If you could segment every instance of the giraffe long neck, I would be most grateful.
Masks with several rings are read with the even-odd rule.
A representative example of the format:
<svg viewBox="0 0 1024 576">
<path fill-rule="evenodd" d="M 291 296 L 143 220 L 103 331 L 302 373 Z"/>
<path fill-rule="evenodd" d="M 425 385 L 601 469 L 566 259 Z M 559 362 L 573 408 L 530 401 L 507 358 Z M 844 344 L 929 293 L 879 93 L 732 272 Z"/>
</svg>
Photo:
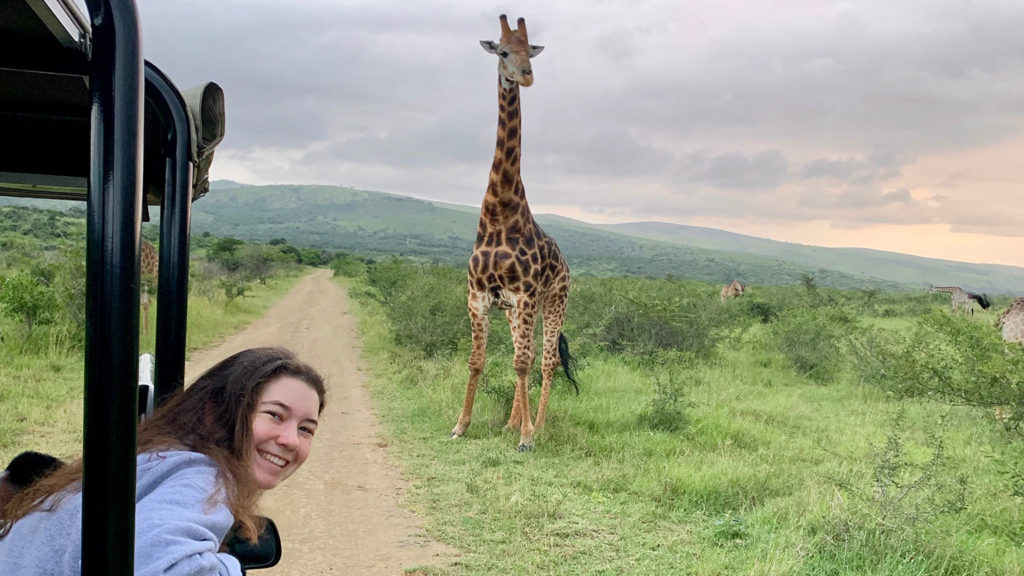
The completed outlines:
<svg viewBox="0 0 1024 576">
<path fill-rule="evenodd" d="M 521 111 L 518 84 L 512 83 L 510 87 L 504 87 L 499 77 L 498 100 L 499 112 L 496 145 L 487 191 L 483 205 L 482 216 L 500 217 L 516 215 L 527 204 L 520 176 L 521 144 Z"/>
</svg>

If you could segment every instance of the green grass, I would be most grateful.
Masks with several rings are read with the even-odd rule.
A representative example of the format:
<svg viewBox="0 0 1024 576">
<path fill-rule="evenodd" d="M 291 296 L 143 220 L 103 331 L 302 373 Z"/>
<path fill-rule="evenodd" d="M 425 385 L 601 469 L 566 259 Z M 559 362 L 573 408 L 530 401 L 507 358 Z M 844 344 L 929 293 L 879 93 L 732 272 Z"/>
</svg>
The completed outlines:
<svg viewBox="0 0 1024 576">
<path fill-rule="evenodd" d="M 83 357 L 79 354 L 60 354 L 26 355 L 18 352 L 12 338 L 11 346 L 0 346 L 0 462 L 5 463 L 22 450 L 38 450 L 65 457 L 74 457 L 81 452 L 83 412 Z M 269 279 L 266 286 L 256 286 L 242 298 L 229 301 L 220 296 L 210 300 L 194 296 L 190 298 L 186 347 L 188 351 L 205 348 L 230 335 L 260 317 L 301 279 L 302 271 Z M 154 351 L 156 302 L 151 308 L 150 333 L 140 339 L 140 353 Z"/>
<path fill-rule="evenodd" d="M 1024 450 L 981 412 L 921 400 L 897 400 L 877 388 L 841 381 L 824 386 L 796 377 L 786 363 L 757 348 L 726 349 L 717 360 L 682 371 L 685 423 L 676 433 L 652 430 L 640 416 L 651 407 L 656 373 L 601 353 L 585 359 L 578 398 L 562 380 L 551 397 L 547 427 L 538 434 L 534 453 L 516 453 L 518 431 L 504 430 L 508 404 L 490 389 L 512 386 L 513 374 L 508 359 L 491 358 L 466 437 L 452 441 L 447 438 L 461 407 L 467 375 L 465 355 L 426 360 L 394 347 L 379 310 L 362 300 L 357 305 L 373 378 L 372 388 L 392 446 L 414 483 L 408 503 L 426 518 L 430 534 L 464 552 L 452 567 L 427 567 L 434 574 L 879 574 L 1020 574 L 1024 568 L 1020 504 L 999 472 L 999 461 L 1019 461 Z M 902 409 L 907 414 L 903 434 L 908 464 L 927 462 L 929 433 L 942 435 L 949 459 L 939 474 L 951 477 L 964 472 L 969 478 L 965 511 L 919 523 L 902 518 L 885 525 L 876 521 L 878 503 L 871 498 L 878 450 L 893 431 L 895 414 Z"/>
</svg>

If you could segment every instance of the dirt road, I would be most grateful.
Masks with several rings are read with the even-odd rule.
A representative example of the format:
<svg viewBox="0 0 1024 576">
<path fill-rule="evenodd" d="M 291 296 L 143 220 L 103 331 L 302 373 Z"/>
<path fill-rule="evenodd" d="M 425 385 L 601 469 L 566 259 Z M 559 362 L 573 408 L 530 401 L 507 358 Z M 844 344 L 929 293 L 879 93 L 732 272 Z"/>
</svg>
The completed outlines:
<svg viewBox="0 0 1024 576">
<path fill-rule="evenodd" d="M 193 354 L 185 368 L 188 381 L 228 355 L 253 346 L 279 345 L 291 348 L 325 375 L 330 386 L 328 401 L 307 463 L 289 480 L 264 496 L 262 510 L 276 521 L 282 536 L 284 555 L 278 567 L 257 572 L 269 576 L 329 574 L 389 576 L 415 566 L 448 564 L 455 556 L 455 551 L 424 536 L 419 518 L 401 507 L 405 485 L 399 470 L 389 461 L 385 446 L 378 437 L 379 428 L 374 409 L 364 385 L 365 380 L 354 318 L 347 312 L 348 302 L 346 292 L 330 279 L 331 271 L 319 270 L 304 279 L 263 318 L 214 348 Z"/>
</svg>

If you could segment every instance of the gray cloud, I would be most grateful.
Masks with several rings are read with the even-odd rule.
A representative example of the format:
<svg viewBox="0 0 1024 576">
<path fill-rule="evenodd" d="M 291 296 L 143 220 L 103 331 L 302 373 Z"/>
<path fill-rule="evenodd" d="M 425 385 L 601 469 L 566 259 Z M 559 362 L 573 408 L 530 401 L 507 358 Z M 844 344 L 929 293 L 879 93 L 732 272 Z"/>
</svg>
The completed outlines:
<svg viewBox="0 0 1024 576">
<path fill-rule="evenodd" d="M 772 190 L 786 181 L 788 169 L 786 160 L 780 152 L 775 150 L 756 153 L 750 156 L 736 152 L 731 152 L 715 155 L 705 151 L 695 153 L 680 161 L 678 177 L 682 182 L 705 184 L 719 188 L 732 189 L 743 189 Z"/>
<path fill-rule="evenodd" d="M 547 46 L 534 62 L 537 84 L 523 91 L 523 176 L 533 204 L 579 205 L 592 214 L 680 221 L 699 217 L 754 218 L 782 223 L 824 219 L 839 227 L 934 223 L 976 233 L 1024 236 L 1024 200 L 1017 196 L 991 198 L 989 205 L 971 200 L 979 176 L 949 171 L 906 182 L 907 168 L 922 158 L 1001 145 L 1017 137 L 1024 125 L 1024 54 L 1017 39 L 1024 24 L 1024 3 L 948 0 L 801 1 L 771 4 L 740 1 L 547 2 L 526 0 L 515 7 L 528 20 L 531 42 Z M 476 42 L 497 37 L 500 4 L 462 0 L 430 0 L 394 3 L 162 0 L 140 0 L 144 53 L 183 87 L 214 79 L 226 89 L 228 133 L 218 157 L 262 182 L 324 182 L 466 203 L 479 202 L 493 151 L 497 109 L 496 62 Z M 922 190 L 942 193 L 948 197 L 918 202 Z"/>
</svg>

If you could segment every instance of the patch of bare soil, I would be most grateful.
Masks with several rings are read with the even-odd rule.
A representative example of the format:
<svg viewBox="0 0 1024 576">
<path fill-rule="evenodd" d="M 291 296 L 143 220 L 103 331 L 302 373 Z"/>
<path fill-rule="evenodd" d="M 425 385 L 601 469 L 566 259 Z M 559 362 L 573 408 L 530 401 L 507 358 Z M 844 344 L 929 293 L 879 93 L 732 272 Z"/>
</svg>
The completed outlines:
<svg viewBox="0 0 1024 576">
<path fill-rule="evenodd" d="M 447 565 L 458 555 L 455 550 L 425 536 L 420 518 L 401 506 L 406 483 L 399 470 L 388 458 L 386 446 L 378 437 L 380 428 L 367 390 L 354 317 L 348 313 L 347 293 L 331 279 L 331 271 L 319 270 L 301 280 L 266 316 L 214 348 L 194 353 L 186 365 L 187 382 L 218 361 L 238 351 L 255 346 L 280 345 L 293 350 L 325 375 L 329 385 L 328 403 L 321 418 L 309 460 L 293 477 L 263 497 L 262 509 L 280 528 L 284 554 L 279 566 L 252 573 L 271 576 L 324 574 L 365 575 L 397 575 L 414 566 Z"/>
</svg>

